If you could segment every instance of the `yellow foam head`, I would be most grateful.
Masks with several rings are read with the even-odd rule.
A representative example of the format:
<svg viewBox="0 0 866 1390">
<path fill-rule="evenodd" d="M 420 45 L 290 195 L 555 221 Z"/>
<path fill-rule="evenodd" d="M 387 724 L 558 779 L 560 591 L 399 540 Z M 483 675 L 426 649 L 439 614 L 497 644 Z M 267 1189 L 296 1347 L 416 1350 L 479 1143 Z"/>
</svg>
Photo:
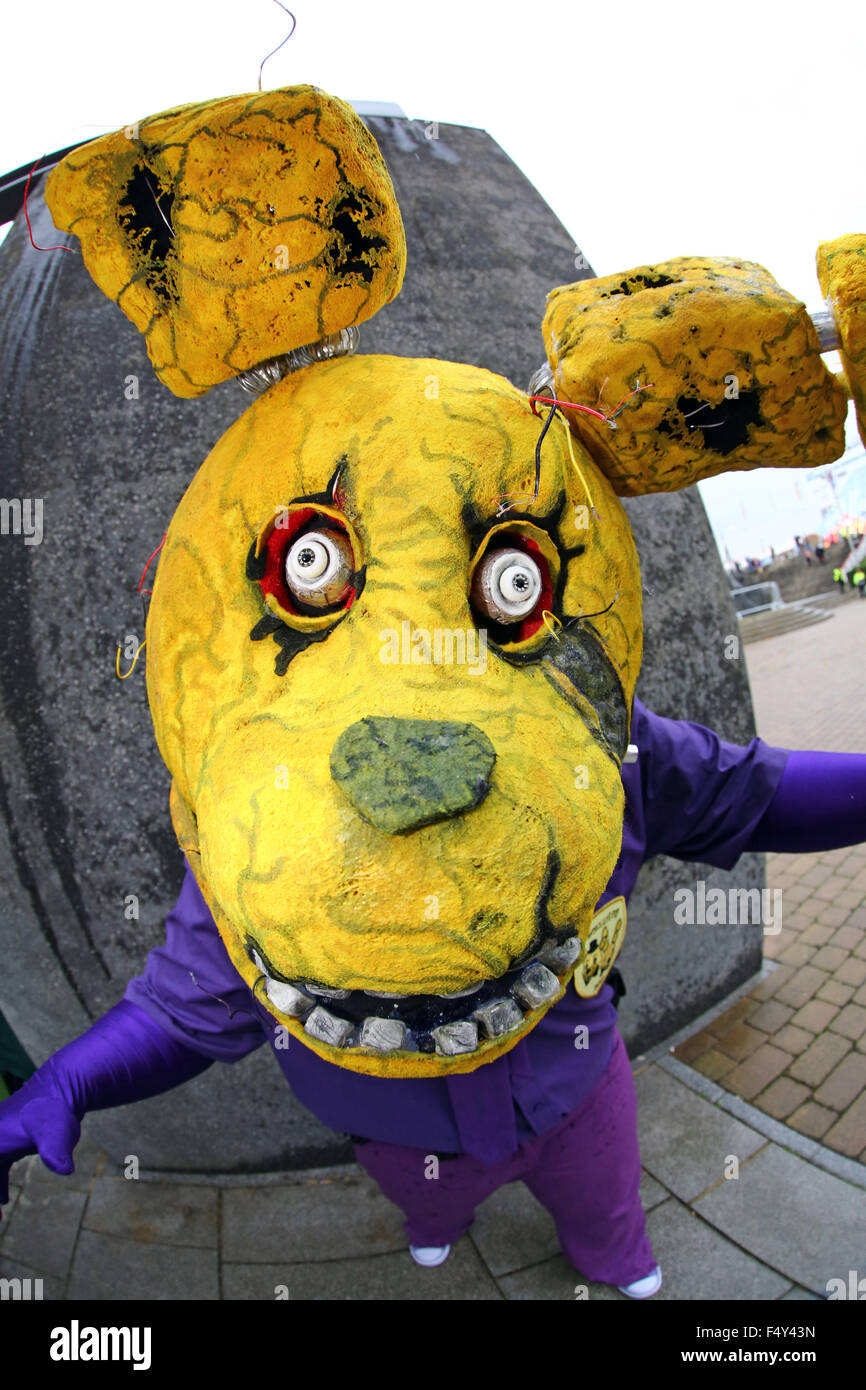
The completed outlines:
<svg viewBox="0 0 866 1390">
<path fill-rule="evenodd" d="M 574 939 L 584 939 L 619 852 L 624 801 L 620 773 L 641 649 L 640 573 L 629 524 L 609 485 L 557 417 L 543 439 L 539 495 L 532 501 L 535 449 L 542 426 L 522 392 L 485 370 L 438 361 L 365 356 L 309 367 L 270 388 L 223 437 L 198 472 L 171 522 L 157 572 L 148 624 L 148 690 L 159 747 L 172 774 L 174 822 L 232 961 L 263 1005 L 299 1040 L 339 1066 L 383 1076 L 425 1076 L 472 1069 L 511 1048 L 561 995 L 574 967 Z M 526 969 L 540 950 L 554 964 Z"/>
</svg>

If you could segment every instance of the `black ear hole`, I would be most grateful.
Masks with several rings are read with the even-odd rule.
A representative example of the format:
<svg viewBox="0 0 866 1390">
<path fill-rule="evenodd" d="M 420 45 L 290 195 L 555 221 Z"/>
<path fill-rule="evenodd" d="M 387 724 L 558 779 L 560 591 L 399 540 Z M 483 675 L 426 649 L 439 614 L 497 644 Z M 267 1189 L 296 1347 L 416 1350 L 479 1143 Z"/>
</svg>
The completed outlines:
<svg viewBox="0 0 866 1390">
<path fill-rule="evenodd" d="M 161 189 L 156 175 L 143 164 L 137 164 L 125 188 L 118 215 L 121 227 L 147 265 L 145 282 L 152 291 L 167 303 L 175 302 L 177 297 L 168 265 L 173 239 L 172 217 L 173 191 Z"/>
</svg>

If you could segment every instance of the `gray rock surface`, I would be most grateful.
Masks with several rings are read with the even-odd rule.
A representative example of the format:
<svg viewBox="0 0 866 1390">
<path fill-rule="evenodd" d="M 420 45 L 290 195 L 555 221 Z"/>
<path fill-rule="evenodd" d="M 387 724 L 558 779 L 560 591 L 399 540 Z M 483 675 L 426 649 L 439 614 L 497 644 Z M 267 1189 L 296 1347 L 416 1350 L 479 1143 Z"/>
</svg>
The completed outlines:
<svg viewBox="0 0 866 1390">
<path fill-rule="evenodd" d="M 196 468 L 248 401 L 234 382 L 193 401 L 176 400 L 153 376 L 141 336 L 89 279 L 79 253 L 33 251 L 21 216 L 0 249 L 0 490 L 5 498 L 42 498 L 44 535 L 40 545 L 25 545 L 23 535 L 0 536 L 0 866 L 3 973 L 0 1008 L 37 1064 L 117 1002 L 155 944 L 182 880 L 182 864 L 168 817 L 168 778 L 152 738 L 142 667 L 121 684 L 114 673 L 115 650 L 128 634 L 144 638 L 138 579 Z M 483 131 L 441 125 L 439 140 L 426 140 L 422 123 L 368 117 L 394 178 L 407 230 L 410 262 L 402 295 L 362 331 L 362 351 L 448 358 L 482 365 L 523 386 L 543 358 L 540 326 L 547 290 L 577 278 L 574 241 L 503 152 Z M 723 659 L 723 637 L 737 629 L 700 497 L 692 491 L 628 503 L 647 584 L 647 655 L 639 693 L 662 714 L 697 719 L 742 742 L 754 731 L 743 661 Z M 87 1119 L 88 1132 L 118 1162 L 132 1152 L 149 1168 L 231 1172 L 342 1160 L 351 1149 L 294 1102 L 264 1048 L 234 1068 L 215 1066 L 180 1091 Z M 698 873 L 661 861 L 645 870 L 631 905 L 631 923 L 622 962 L 629 989 L 621 1017 L 632 1046 L 644 1048 L 706 1007 L 758 967 L 761 942 L 754 932 L 672 929 L 672 890 Z M 29 200 L 35 238 L 42 246 L 59 240 L 36 185 Z M 751 861 L 733 876 L 740 888 L 760 884 L 760 861 Z M 124 916 L 130 894 L 139 900 L 139 920 Z M 732 878 L 709 870 L 708 885 Z"/>
</svg>

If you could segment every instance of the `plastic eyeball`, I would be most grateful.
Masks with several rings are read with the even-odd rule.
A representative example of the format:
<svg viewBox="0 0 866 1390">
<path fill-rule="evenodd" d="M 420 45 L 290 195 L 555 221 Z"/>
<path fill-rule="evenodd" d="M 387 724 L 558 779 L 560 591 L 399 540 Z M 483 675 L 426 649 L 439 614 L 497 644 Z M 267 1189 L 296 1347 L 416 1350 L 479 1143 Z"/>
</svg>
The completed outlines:
<svg viewBox="0 0 866 1390">
<path fill-rule="evenodd" d="M 542 573 L 536 561 L 522 551 L 515 549 L 504 549 L 486 555 L 476 569 L 472 585 L 472 598 L 476 606 L 488 616 L 504 624 L 521 621 L 532 613 L 541 595 L 543 584 Z"/>
<path fill-rule="evenodd" d="M 296 539 L 287 552 L 285 562 L 285 579 L 290 592 L 307 605 L 326 606 L 337 602 L 345 595 L 354 571 L 354 558 L 348 538 L 338 532 L 311 531 Z"/>
</svg>

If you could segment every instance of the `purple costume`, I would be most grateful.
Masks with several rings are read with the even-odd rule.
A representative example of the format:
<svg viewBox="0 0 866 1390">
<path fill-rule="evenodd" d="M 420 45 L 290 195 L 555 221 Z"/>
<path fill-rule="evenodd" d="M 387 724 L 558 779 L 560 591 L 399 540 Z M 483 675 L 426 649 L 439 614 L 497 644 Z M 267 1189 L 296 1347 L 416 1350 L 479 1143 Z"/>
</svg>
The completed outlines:
<svg viewBox="0 0 866 1390">
<path fill-rule="evenodd" d="M 469 1074 L 420 1080 L 368 1077 L 333 1066 L 292 1038 L 288 1048 L 277 1047 L 278 1023 L 254 998 L 232 965 L 189 869 L 176 906 L 167 919 L 166 945 L 150 951 L 144 974 L 130 982 L 124 999 L 80 1039 L 63 1048 L 0 1109 L 0 1202 L 10 1161 L 37 1148 L 50 1168 L 67 1173 L 83 1113 L 169 1090 L 217 1060 L 235 1061 L 268 1040 L 295 1095 L 329 1127 L 371 1140 L 356 1147 L 358 1159 L 407 1215 L 407 1231 L 413 1245 L 449 1244 L 468 1227 L 476 1203 L 505 1182 L 521 1177 L 554 1216 L 564 1252 L 586 1278 L 626 1284 L 647 1274 L 654 1264 L 638 1196 L 640 1173 L 634 1088 L 608 983 L 594 999 L 582 1000 L 572 988 L 509 1053 Z M 639 762 L 622 767 L 626 804 L 621 855 L 600 903 L 631 894 L 642 862 L 658 853 L 729 869 L 745 850 L 820 850 L 866 840 L 866 755 L 790 753 L 755 739 L 746 747 L 729 744 L 698 724 L 659 718 L 635 699 L 631 738 L 639 747 Z M 429 1157 L 442 1154 L 438 1175 L 431 1181 Z M 587 1047 L 574 1046 L 579 1024 L 586 1027 Z"/>
</svg>

